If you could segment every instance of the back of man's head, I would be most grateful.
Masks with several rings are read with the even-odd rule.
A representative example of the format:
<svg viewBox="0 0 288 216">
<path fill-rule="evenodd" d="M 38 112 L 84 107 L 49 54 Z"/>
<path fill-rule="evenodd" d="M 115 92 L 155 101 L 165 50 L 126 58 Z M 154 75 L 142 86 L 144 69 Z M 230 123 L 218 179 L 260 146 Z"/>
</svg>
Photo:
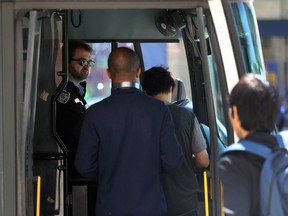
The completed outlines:
<svg viewBox="0 0 288 216">
<path fill-rule="evenodd" d="M 238 115 L 241 121 L 241 125 L 245 130 L 250 131 L 264 131 L 269 132 L 273 131 L 277 118 L 278 109 L 277 102 L 277 96 L 275 90 L 268 82 L 264 80 L 259 76 L 251 74 L 247 74 L 242 77 L 238 83 L 233 89 L 230 96 L 230 107 L 235 106 L 237 107 Z"/>
<path fill-rule="evenodd" d="M 175 87 L 175 82 L 171 75 L 171 73 L 166 69 L 162 67 L 153 67 L 143 73 L 142 78 L 142 87 L 145 92 L 149 95 L 154 96 L 158 94 L 162 93 L 166 94 L 169 93 L 170 89 Z"/>
<path fill-rule="evenodd" d="M 108 68 L 111 74 L 114 75 L 122 75 L 133 74 L 133 75 L 136 73 L 140 66 L 140 62 L 138 57 L 134 51 L 126 47 L 119 47 L 111 52 L 108 58 Z"/>
</svg>

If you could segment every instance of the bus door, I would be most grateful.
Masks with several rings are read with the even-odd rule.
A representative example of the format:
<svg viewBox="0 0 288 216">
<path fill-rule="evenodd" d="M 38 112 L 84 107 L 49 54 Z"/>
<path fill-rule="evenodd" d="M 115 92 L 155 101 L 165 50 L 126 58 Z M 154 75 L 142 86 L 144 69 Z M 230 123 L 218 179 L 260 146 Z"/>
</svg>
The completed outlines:
<svg viewBox="0 0 288 216">
<path fill-rule="evenodd" d="M 32 11 L 19 11 L 18 18 L 17 32 L 22 36 L 17 38 L 18 49 L 17 56 L 18 66 L 22 65 L 26 69 L 24 70 L 19 66 L 17 75 L 19 80 L 24 79 L 24 86 L 19 83 L 16 87 L 18 92 L 22 92 L 23 95 L 19 94 L 19 101 L 24 101 L 24 104 L 18 106 L 19 112 L 23 111 L 23 116 L 21 132 L 22 136 L 21 142 L 19 148 L 18 164 L 19 172 L 19 182 L 21 182 L 21 198 L 22 208 L 26 210 L 27 215 L 37 215 L 41 214 L 50 215 L 55 215 L 63 212 L 63 208 L 60 204 L 60 192 L 61 180 L 65 174 L 65 169 L 66 151 L 65 146 L 59 144 L 53 134 L 53 129 L 52 100 L 56 87 L 57 76 L 55 74 L 62 70 L 62 56 L 59 48 L 63 42 L 61 38 L 62 33 L 61 14 L 59 11 Z M 39 175 L 42 187 L 36 187 L 35 180 Z"/>
<path fill-rule="evenodd" d="M 211 205 L 204 209 L 214 215 L 220 215 L 220 185 L 216 167 L 217 157 L 226 145 L 234 141 L 234 134 L 228 119 L 228 105 L 226 99 L 241 74 L 251 72 L 264 75 L 263 61 L 253 5 L 250 1 L 230 1 L 226 0 L 204 1 L 197 0 L 185 1 L 167 1 L 164 6 L 162 1 L 152 1 L 147 4 L 140 0 L 127 3 L 127 1 L 113 1 L 113 7 L 101 1 L 72 1 L 47 3 L 39 0 L 34 2 L 16 1 L 0 3 L 1 7 L 3 23 L 11 24 L 14 19 L 13 11 L 15 11 L 15 34 L 10 27 L 11 39 L 1 27 L 3 38 L 1 58 L 7 60 L 7 68 L 13 70 L 14 65 L 17 71 L 13 74 L 3 71 L 3 80 L 15 85 L 15 96 L 11 87 L 1 83 L 1 87 L 5 88 L 3 92 L 16 100 L 16 114 L 11 114 L 8 109 L 12 103 L 1 102 L 1 109 L 16 119 L 17 129 L 15 135 L 8 133 L 7 137 L 18 142 L 3 145 L 3 150 L 16 148 L 15 162 L 17 168 L 12 180 L 17 179 L 16 190 L 18 215 L 24 212 L 28 215 L 36 213 L 36 189 L 33 177 L 41 176 L 42 181 L 41 196 L 41 213 L 49 215 L 68 214 L 72 198 L 68 192 L 66 159 L 68 154 L 66 146 L 57 135 L 55 121 L 55 100 L 67 83 L 68 54 L 67 49 L 68 40 L 79 39 L 87 41 L 94 49 L 96 63 L 88 80 L 87 103 L 92 104 L 110 95 L 111 89 L 111 82 L 106 76 L 107 58 L 114 46 L 127 46 L 134 49 L 142 59 L 141 66 L 143 70 L 162 65 L 166 66 L 173 72 L 173 76 L 183 81 L 190 104 L 200 123 L 204 124 L 210 151 L 211 163 L 208 174 L 212 180 L 208 201 Z M 5 167 L 4 180 L 7 184 L 6 163 L 11 159 L 3 156 Z M 12 59 L 15 51 L 15 63 L 2 54 L 6 47 L 6 54 Z M 15 50 L 8 52 L 7 47 L 11 48 L 16 40 Z"/>
</svg>

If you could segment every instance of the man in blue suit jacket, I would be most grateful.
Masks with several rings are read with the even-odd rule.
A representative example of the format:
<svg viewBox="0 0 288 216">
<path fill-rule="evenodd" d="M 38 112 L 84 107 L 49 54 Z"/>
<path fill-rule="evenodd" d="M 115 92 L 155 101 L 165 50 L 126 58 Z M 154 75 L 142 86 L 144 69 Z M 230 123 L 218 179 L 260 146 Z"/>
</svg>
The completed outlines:
<svg viewBox="0 0 288 216">
<path fill-rule="evenodd" d="M 183 158 L 181 148 L 176 138 L 173 122 L 169 111 L 164 103 L 142 93 L 137 82 L 141 71 L 138 58 L 134 51 L 124 47 L 115 49 L 109 56 L 107 73 L 112 82 L 112 95 L 89 108 L 85 117 L 82 127 L 75 165 L 80 174 L 98 182 L 98 190 L 96 208 L 96 216 L 109 215 L 157 216 L 166 215 L 167 208 L 162 188 L 161 178 L 162 172 L 172 172 L 181 165 Z"/>
</svg>

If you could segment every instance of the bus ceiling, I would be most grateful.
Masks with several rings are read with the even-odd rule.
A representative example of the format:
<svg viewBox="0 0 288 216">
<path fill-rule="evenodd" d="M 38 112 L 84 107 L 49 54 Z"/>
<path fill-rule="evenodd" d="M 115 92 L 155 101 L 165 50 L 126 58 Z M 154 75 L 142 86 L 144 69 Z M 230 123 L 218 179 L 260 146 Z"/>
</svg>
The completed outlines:
<svg viewBox="0 0 288 216">
<path fill-rule="evenodd" d="M 138 41 L 165 41 L 178 42 L 179 33 L 178 32 L 179 28 L 174 18 L 177 16 L 181 18 L 180 10 L 174 13 L 162 10 L 125 10 L 127 9 L 119 10 L 105 10 L 73 10 L 69 11 L 68 20 L 68 35 L 69 39 L 83 39 L 87 41 L 92 41 L 96 39 L 99 41 Z"/>
<path fill-rule="evenodd" d="M 204 8 L 208 7 L 208 0 L 167 0 L 163 1 L 159 0 L 122 0 L 124 1 L 119 0 L 115 1 L 111 0 L 95 0 L 91 1 L 83 0 L 71 1 L 65 0 L 67 1 L 49 0 L 36 0 L 32 1 L 26 0 L 14 0 L 9 1 L 15 3 L 15 9 L 72 9 L 131 9 L 173 9 L 177 8 L 186 9 L 200 7 Z M 222 1 L 218 0 L 216 1 Z"/>
<path fill-rule="evenodd" d="M 47 15 L 51 17 L 56 14 L 66 15 L 67 23 L 67 33 L 68 39 L 81 39 L 90 42 L 170 42 L 174 42 L 178 43 L 181 36 L 181 30 L 187 27 L 187 23 L 192 23 L 187 20 L 196 17 L 196 9 L 186 10 L 181 10 L 175 9 L 171 10 L 163 9 L 162 10 L 156 9 L 142 10 L 138 9 L 132 10 L 128 9 L 114 10 L 102 9 L 104 10 L 68 10 L 66 14 L 60 11 L 50 10 L 48 12 L 44 10 Z M 59 17 L 60 22 L 62 18 Z M 48 35 L 43 37 L 50 37 Z"/>
</svg>

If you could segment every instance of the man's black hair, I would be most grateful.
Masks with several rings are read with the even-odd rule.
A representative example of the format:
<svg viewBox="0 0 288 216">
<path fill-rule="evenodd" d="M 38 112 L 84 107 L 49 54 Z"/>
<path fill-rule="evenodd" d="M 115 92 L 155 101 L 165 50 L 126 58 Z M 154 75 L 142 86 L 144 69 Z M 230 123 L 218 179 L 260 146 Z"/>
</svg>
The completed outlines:
<svg viewBox="0 0 288 216">
<path fill-rule="evenodd" d="M 162 67 L 153 67 L 143 73 L 142 78 L 142 87 L 145 92 L 149 95 L 153 96 L 158 94 L 161 93 L 169 93 L 170 88 L 174 89 L 175 85 L 175 82 L 171 75 L 171 74 L 166 68 Z"/>
<path fill-rule="evenodd" d="M 91 53 L 92 53 L 93 50 L 91 46 L 86 43 L 85 41 L 79 40 L 70 40 L 69 43 L 69 48 L 68 46 L 69 52 L 69 61 L 73 58 L 75 54 L 75 50 L 78 49 L 82 49 Z"/>
<path fill-rule="evenodd" d="M 241 125 L 245 130 L 252 131 L 262 131 L 271 132 L 275 128 L 275 124 L 277 120 L 278 108 L 277 96 L 275 90 L 268 82 L 257 76 L 252 74 L 247 74 L 242 77 L 237 85 L 233 89 L 230 96 L 230 107 L 235 106 L 237 107 L 239 117 L 241 121 Z"/>
</svg>

